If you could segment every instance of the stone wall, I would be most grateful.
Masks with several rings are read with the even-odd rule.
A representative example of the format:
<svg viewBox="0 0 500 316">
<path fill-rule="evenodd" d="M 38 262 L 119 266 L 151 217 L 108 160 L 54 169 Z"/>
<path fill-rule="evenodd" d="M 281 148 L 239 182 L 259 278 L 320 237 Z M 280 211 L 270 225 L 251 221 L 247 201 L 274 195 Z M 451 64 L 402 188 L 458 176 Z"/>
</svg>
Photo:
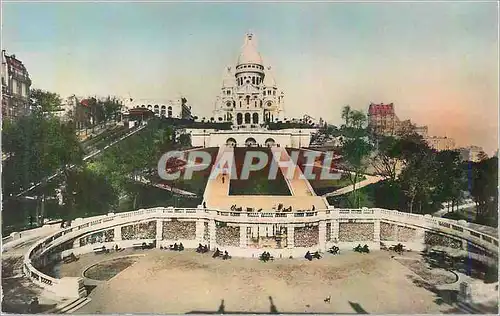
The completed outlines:
<svg viewBox="0 0 500 316">
<path fill-rule="evenodd" d="M 105 231 L 97 232 L 81 238 L 80 237 L 79 243 L 81 248 L 82 247 L 88 244 L 102 243 L 106 242 L 110 242 L 114 240 L 114 231 L 115 230 L 111 229 Z"/>
<path fill-rule="evenodd" d="M 429 246 L 439 246 L 457 249 L 462 249 L 462 242 L 461 240 L 446 236 L 440 234 L 427 231 L 425 231 L 425 235 L 424 240 L 425 240 L 425 244 Z"/>
<path fill-rule="evenodd" d="M 236 247 L 240 245 L 240 228 L 235 226 L 228 226 L 224 224 L 220 225 L 222 226 L 216 227 L 216 243 L 221 246 L 236 246 Z"/>
<path fill-rule="evenodd" d="M 156 239 L 156 221 L 148 221 L 150 222 L 139 223 L 125 226 L 121 227 L 122 240 L 146 239 Z"/>
<path fill-rule="evenodd" d="M 397 237 L 396 235 L 396 231 L 395 227 L 396 225 L 384 222 L 381 222 L 380 225 L 380 240 L 385 241 L 395 241 Z"/>
<path fill-rule="evenodd" d="M 339 241 L 342 242 L 370 241 L 374 241 L 374 223 L 339 223 Z"/>
<path fill-rule="evenodd" d="M 183 221 L 173 220 L 171 221 L 163 221 L 163 227 L 162 238 L 165 240 L 192 240 L 196 239 L 196 221 Z"/>
<path fill-rule="evenodd" d="M 317 246 L 319 243 L 319 227 L 317 226 L 314 226 L 310 227 L 296 227 L 294 231 L 294 246 L 297 247 L 310 247 Z"/>
</svg>

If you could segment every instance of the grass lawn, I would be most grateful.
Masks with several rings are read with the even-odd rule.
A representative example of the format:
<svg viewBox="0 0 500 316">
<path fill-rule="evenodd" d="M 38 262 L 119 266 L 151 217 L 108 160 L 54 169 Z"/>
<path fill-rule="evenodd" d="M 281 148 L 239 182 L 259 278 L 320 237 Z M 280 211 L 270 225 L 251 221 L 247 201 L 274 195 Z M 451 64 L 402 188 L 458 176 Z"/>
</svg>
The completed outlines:
<svg viewBox="0 0 500 316">
<path fill-rule="evenodd" d="M 235 148 L 234 152 L 235 154 L 235 159 L 236 171 L 238 180 L 231 180 L 230 182 L 229 195 L 273 195 L 290 196 L 291 194 L 283 174 L 278 170 L 277 174 L 275 179 L 269 179 L 270 168 L 272 159 L 271 149 L 267 148 L 254 148 L 250 149 L 244 148 Z M 250 172 L 248 179 L 240 180 L 245 154 L 248 150 L 255 151 L 265 152 L 268 156 L 268 164 L 263 169 Z"/>
</svg>

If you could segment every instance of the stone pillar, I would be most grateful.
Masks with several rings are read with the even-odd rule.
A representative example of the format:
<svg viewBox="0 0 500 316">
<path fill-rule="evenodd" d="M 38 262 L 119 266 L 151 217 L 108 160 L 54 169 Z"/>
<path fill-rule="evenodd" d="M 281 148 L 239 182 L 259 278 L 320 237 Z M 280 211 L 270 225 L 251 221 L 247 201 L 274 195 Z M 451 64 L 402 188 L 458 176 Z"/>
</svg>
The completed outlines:
<svg viewBox="0 0 500 316">
<path fill-rule="evenodd" d="M 156 221 L 156 248 L 158 248 L 160 247 L 160 243 L 163 239 L 163 220 L 159 220 L 161 219 L 157 220 Z"/>
<path fill-rule="evenodd" d="M 247 246 L 247 225 L 243 224 L 241 224 L 240 227 L 240 248 L 246 248 Z"/>
<path fill-rule="evenodd" d="M 375 220 L 374 223 L 374 239 L 373 239 L 375 243 L 380 243 L 380 220 Z"/>
<path fill-rule="evenodd" d="M 419 250 L 424 250 L 425 248 L 425 230 L 423 229 L 417 229 L 416 232 L 415 243 L 419 245 L 421 249 L 416 249 Z"/>
<path fill-rule="evenodd" d="M 216 245 L 216 229 L 215 220 L 210 220 L 209 223 L 209 245 L 210 249 L 214 250 L 217 246 Z"/>
<path fill-rule="evenodd" d="M 294 242 L 294 225 L 292 224 L 288 224 L 287 227 L 287 247 L 288 249 L 292 249 L 295 247 Z"/>
<path fill-rule="evenodd" d="M 196 222 L 196 239 L 198 243 L 205 244 L 204 237 L 204 224 L 203 220 L 199 219 Z"/>
<path fill-rule="evenodd" d="M 331 228 L 332 226 L 331 239 L 334 243 L 338 243 L 339 241 L 339 221 L 337 220 L 333 220 L 332 223 Z"/>
<path fill-rule="evenodd" d="M 115 227 L 114 228 L 114 241 L 120 241 L 122 240 L 121 227 L 122 226 L 117 226 Z"/>
<path fill-rule="evenodd" d="M 462 239 L 462 248 L 460 249 L 465 250 L 467 251 L 468 249 L 468 241 L 466 239 Z"/>
<path fill-rule="evenodd" d="M 319 225 L 318 229 L 319 235 L 319 239 L 318 246 L 320 251 L 326 251 L 326 222 L 325 220 L 321 220 L 320 222 L 319 220 Z"/>
</svg>

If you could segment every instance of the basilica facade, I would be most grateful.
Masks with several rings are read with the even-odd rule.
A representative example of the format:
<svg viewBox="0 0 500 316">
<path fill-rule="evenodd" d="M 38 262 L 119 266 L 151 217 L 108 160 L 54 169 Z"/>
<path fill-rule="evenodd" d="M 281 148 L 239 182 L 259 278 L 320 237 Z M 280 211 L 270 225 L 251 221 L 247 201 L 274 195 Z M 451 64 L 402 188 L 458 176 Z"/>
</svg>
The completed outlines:
<svg viewBox="0 0 500 316">
<path fill-rule="evenodd" d="M 220 96 L 217 98 L 214 112 L 214 116 L 217 122 L 232 122 L 235 129 L 260 129 L 268 122 L 274 122 L 284 119 L 284 93 L 277 86 L 272 74 L 271 67 L 265 67 L 261 56 L 257 49 L 255 41 L 254 35 L 249 33 L 245 37 L 245 41 L 235 67 L 227 67 L 225 77 L 223 81 Z"/>
</svg>

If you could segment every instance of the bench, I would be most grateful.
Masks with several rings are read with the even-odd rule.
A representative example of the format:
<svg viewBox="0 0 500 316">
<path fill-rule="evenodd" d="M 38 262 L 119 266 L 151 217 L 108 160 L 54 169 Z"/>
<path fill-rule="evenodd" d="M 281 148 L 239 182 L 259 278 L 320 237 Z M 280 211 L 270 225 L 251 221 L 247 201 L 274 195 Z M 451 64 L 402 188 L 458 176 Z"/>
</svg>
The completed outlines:
<svg viewBox="0 0 500 316">
<path fill-rule="evenodd" d="M 105 254 L 109 253 L 109 249 L 103 248 L 104 247 L 100 247 L 98 248 L 94 248 L 93 250 L 96 255 L 99 254 Z"/>
<path fill-rule="evenodd" d="M 145 249 L 147 245 L 145 244 L 147 243 L 136 243 L 138 244 L 133 244 L 133 249 L 137 250 L 138 249 Z"/>
<path fill-rule="evenodd" d="M 63 257 L 63 261 L 65 264 L 73 262 L 78 260 L 78 259 L 72 252 L 71 254 L 65 257 Z"/>
<path fill-rule="evenodd" d="M 154 243 L 150 243 L 148 244 L 145 242 L 141 243 L 133 244 L 133 249 L 137 250 L 138 249 L 142 249 L 142 250 L 146 249 L 150 249 L 154 248 Z"/>
</svg>

